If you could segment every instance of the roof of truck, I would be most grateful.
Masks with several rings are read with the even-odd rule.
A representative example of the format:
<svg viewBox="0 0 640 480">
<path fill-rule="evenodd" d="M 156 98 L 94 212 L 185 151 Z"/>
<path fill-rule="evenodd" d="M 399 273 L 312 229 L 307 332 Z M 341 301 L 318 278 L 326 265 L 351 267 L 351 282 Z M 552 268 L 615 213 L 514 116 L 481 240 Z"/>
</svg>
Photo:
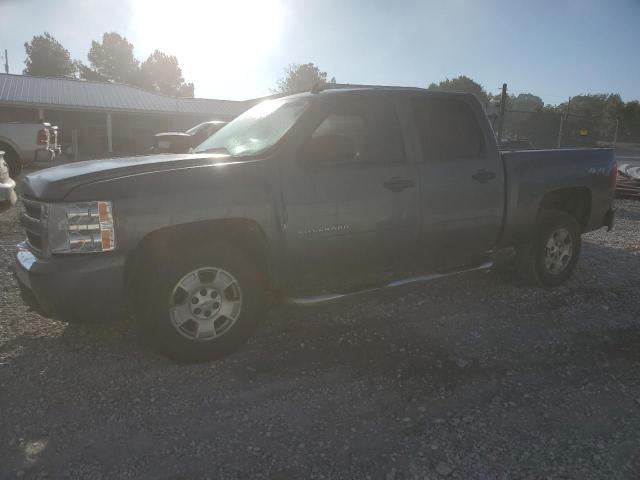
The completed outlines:
<svg viewBox="0 0 640 480">
<path fill-rule="evenodd" d="M 438 96 L 449 96 L 468 97 L 474 95 L 470 93 L 461 92 L 429 90 L 424 88 L 416 87 L 373 85 L 334 84 L 333 84 L 328 84 L 318 89 L 313 89 L 310 91 L 298 93 L 286 96 L 286 98 L 300 98 L 309 97 L 328 96 L 353 93 L 377 93 L 400 94 L 422 94 Z"/>
</svg>

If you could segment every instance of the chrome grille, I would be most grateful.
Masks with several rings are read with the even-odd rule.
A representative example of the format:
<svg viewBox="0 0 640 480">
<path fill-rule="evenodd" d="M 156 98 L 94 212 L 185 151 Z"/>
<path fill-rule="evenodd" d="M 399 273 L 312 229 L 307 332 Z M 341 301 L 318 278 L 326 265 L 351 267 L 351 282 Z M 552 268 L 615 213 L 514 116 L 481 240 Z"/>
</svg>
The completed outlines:
<svg viewBox="0 0 640 480">
<path fill-rule="evenodd" d="M 45 252 L 45 239 L 46 237 L 45 226 L 42 221 L 43 203 L 26 198 L 22 198 L 23 210 L 21 217 L 21 223 L 26 232 L 27 242 L 31 249 L 41 254 Z"/>
<path fill-rule="evenodd" d="M 37 202 L 32 201 L 23 199 L 24 210 L 25 214 L 34 219 L 39 220 L 41 219 L 42 211 L 42 204 Z"/>
</svg>

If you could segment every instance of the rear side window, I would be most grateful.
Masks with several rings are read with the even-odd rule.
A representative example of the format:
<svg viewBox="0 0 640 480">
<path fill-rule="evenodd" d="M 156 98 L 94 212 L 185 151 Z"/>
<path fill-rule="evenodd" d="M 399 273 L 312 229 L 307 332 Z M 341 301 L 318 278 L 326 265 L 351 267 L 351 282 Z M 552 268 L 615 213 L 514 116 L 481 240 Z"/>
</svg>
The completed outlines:
<svg viewBox="0 0 640 480">
<path fill-rule="evenodd" d="M 357 154 L 352 161 L 357 161 L 377 163 L 389 163 L 400 162 L 404 160 L 404 146 L 401 128 L 398 121 L 394 105 L 385 99 L 378 97 L 364 97 L 357 99 L 351 100 L 339 105 L 335 106 L 313 133 L 313 137 L 330 134 L 343 135 L 349 137 L 355 145 Z"/>
<path fill-rule="evenodd" d="M 456 99 L 432 98 L 418 98 L 413 100 L 413 109 L 417 128 L 421 142 L 425 161 L 452 160 L 476 158 L 482 156 L 485 150 L 484 141 L 475 116 L 471 108 L 466 102 Z"/>
</svg>

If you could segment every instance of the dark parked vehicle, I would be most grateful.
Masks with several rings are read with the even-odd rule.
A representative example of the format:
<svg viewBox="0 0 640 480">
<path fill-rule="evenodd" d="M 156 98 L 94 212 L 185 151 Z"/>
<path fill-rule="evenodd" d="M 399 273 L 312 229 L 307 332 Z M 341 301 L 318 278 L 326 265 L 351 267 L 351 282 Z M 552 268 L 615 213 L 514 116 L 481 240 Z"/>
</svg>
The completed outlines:
<svg viewBox="0 0 640 480">
<path fill-rule="evenodd" d="M 488 266 L 489 253 L 497 247 L 516 246 L 518 272 L 529 281 L 546 286 L 559 285 L 572 274 L 581 250 L 581 233 L 613 225 L 612 203 L 617 170 L 611 149 L 573 149 L 500 153 L 493 131 L 478 101 L 472 95 L 426 91 L 421 89 L 370 87 L 305 93 L 263 102 L 242 114 L 200 145 L 194 154 L 164 155 L 83 162 L 31 173 L 20 184 L 25 208 L 22 218 L 28 236 L 18 252 L 15 270 L 26 299 L 45 314 L 71 321 L 113 318 L 128 310 L 141 322 L 143 331 L 169 356 L 185 361 L 215 358 L 237 349 L 250 335 L 268 304 L 281 299 L 307 304 L 338 298 L 353 292 L 401 285 Z"/>
<path fill-rule="evenodd" d="M 169 132 L 159 133 L 154 136 L 154 144 L 151 149 L 153 153 L 187 153 L 189 149 L 197 146 L 224 126 L 227 122 L 217 121 L 210 121 L 199 124 L 184 132 Z"/>
</svg>

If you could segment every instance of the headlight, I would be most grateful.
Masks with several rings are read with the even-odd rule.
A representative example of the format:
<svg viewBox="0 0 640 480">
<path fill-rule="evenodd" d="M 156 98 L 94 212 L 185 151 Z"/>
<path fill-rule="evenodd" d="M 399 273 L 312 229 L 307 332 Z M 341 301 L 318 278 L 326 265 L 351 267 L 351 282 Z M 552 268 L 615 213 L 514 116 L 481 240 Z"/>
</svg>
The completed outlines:
<svg viewBox="0 0 640 480">
<path fill-rule="evenodd" d="M 43 216 L 47 217 L 50 249 L 52 253 L 81 253 L 107 251 L 114 250 L 116 244 L 111 202 L 105 201 L 58 204 L 47 204 L 43 210 Z"/>
</svg>

